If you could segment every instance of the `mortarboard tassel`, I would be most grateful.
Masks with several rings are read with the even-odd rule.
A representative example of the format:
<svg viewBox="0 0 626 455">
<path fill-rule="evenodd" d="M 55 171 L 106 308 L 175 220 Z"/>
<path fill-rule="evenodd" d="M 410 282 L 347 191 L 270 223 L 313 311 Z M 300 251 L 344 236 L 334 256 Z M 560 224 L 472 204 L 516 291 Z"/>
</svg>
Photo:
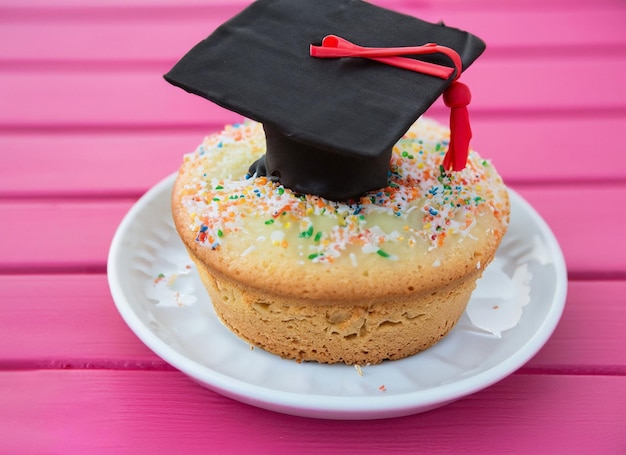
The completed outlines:
<svg viewBox="0 0 626 455">
<path fill-rule="evenodd" d="M 471 100 L 471 94 L 468 86 L 456 80 L 444 91 L 443 98 L 445 105 L 451 109 L 450 116 L 450 129 L 451 133 L 449 146 L 443 162 L 443 166 L 445 170 L 462 171 L 466 166 L 469 150 L 469 145 L 472 135 L 467 106 Z"/>
<path fill-rule="evenodd" d="M 472 136 L 467 107 L 471 100 L 471 94 L 469 88 L 458 80 L 462 70 L 461 59 L 457 52 L 450 48 L 432 43 L 414 47 L 382 48 L 361 47 L 343 38 L 333 35 L 329 35 L 324 38 L 321 46 L 310 45 L 310 56 L 321 58 L 359 57 L 372 59 L 390 65 L 445 79 L 451 75 L 455 69 L 400 56 L 405 55 L 421 55 L 435 53 L 442 53 L 452 60 L 456 70 L 454 79 L 443 95 L 443 100 L 447 107 L 451 108 L 450 119 L 450 126 L 451 134 L 448 150 L 444 158 L 443 165 L 445 170 L 461 171 L 465 168 L 469 152 L 469 144 Z"/>
</svg>

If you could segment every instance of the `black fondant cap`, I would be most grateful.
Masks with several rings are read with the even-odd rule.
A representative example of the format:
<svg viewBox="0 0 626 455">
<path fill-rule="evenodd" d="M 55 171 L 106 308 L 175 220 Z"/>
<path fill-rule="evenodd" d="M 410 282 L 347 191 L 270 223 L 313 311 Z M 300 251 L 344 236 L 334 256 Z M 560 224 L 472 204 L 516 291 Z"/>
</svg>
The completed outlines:
<svg viewBox="0 0 626 455">
<path fill-rule="evenodd" d="M 219 28 L 187 53 L 165 76 L 167 81 L 188 91 L 206 98 L 221 106 L 264 124 L 268 145 L 266 160 L 253 167 L 252 171 L 265 172 L 296 192 L 310 193 L 337 200 L 349 199 L 386 185 L 392 146 L 444 91 L 454 76 L 444 79 L 391 66 L 364 58 L 314 58 L 309 53 L 310 44 L 319 45 L 326 35 L 337 35 L 361 46 L 376 47 L 402 47 L 435 43 L 452 48 L 459 54 L 465 70 L 483 51 L 486 46 L 480 39 L 466 32 L 439 24 L 430 23 L 356 0 L 258 0 Z M 449 59 L 440 54 L 431 54 L 418 59 L 452 67 Z"/>
</svg>

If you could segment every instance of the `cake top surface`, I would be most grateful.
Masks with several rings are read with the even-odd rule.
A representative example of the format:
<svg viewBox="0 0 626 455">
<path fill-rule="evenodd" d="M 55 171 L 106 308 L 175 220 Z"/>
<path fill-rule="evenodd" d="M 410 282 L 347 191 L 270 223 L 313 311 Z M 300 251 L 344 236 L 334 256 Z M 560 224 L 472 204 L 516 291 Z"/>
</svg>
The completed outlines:
<svg viewBox="0 0 626 455">
<path fill-rule="evenodd" d="M 483 52 L 485 45 L 479 38 L 459 29 L 431 23 L 356 0 L 314 0 L 303 2 L 288 0 L 258 0 L 191 49 L 165 76 L 167 81 L 263 124 L 272 132 L 267 148 L 268 177 L 302 193 L 315 194 L 341 201 L 381 186 L 386 177 L 391 149 L 415 120 L 427 110 L 459 74 Z M 380 48 L 418 46 L 433 43 L 450 49 L 460 57 L 459 71 L 447 54 L 439 52 L 390 58 L 420 62 L 446 70 L 439 76 L 395 66 L 384 60 L 368 58 L 313 58 L 311 45 L 323 47 L 323 39 L 335 34 L 360 46 Z M 347 156 L 353 161 L 354 176 L 348 170 L 335 174 L 329 171 L 329 162 L 339 156 Z M 373 174 L 379 175 L 374 182 L 366 179 Z M 381 171 L 373 172 L 371 164 Z"/>
<path fill-rule="evenodd" d="M 175 196 L 175 204 L 185 212 L 189 230 L 196 244 L 212 251 L 226 245 L 228 250 L 239 256 L 277 254 L 288 250 L 293 263 L 324 263 L 343 261 L 354 264 L 371 255 L 390 262 L 410 256 L 427 257 L 433 264 L 442 259 L 438 251 L 464 242 L 469 245 L 475 236 L 502 236 L 508 221 L 508 199 L 505 186 L 492 164 L 471 150 L 466 169 L 460 172 L 446 172 L 441 165 L 448 146 L 449 130 L 436 122 L 422 118 L 416 122 L 394 146 L 386 186 L 366 194 L 352 202 L 335 202 L 313 195 L 300 195 L 265 177 L 246 175 L 246 162 L 265 153 L 265 140 L 261 125 L 253 120 L 228 126 L 221 132 L 207 137 L 194 153 L 186 155 Z"/>
</svg>

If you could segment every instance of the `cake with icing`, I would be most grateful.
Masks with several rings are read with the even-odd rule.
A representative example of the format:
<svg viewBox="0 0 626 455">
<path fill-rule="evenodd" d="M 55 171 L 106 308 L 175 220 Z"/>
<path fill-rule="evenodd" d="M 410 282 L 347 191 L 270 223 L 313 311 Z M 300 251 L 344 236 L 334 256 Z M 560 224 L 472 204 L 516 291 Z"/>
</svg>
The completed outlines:
<svg viewBox="0 0 626 455">
<path fill-rule="evenodd" d="M 431 23 L 357 0 L 257 0 L 193 47 L 164 77 L 168 82 L 249 119 L 207 137 L 195 152 L 186 156 L 173 189 L 172 208 L 176 228 L 197 268 L 219 318 L 239 337 L 274 354 L 294 360 L 365 365 L 406 357 L 429 347 L 446 335 L 458 321 L 482 272 L 491 261 L 508 225 L 509 206 L 506 188 L 491 163 L 470 149 L 471 132 L 468 110 L 472 95 L 460 77 L 484 51 L 486 43 L 470 33 L 441 23 Z M 450 111 L 450 129 L 427 119 L 423 115 L 440 96 Z"/>
<path fill-rule="evenodd" d="M 172 206 L 176 227 L 200 273 L 219 318 L 241 338 L 280 356 L 293 359 L 364 364 L 406 357 L 429 347 L 446 335 L 462 315 L 476 282 L 493 257 L 508 224 L 509 206 L 506 188 L 492 164 L 471 150 L 466 168 L 460 172 L 447 172 L 441 167 L 449 139 L 449 130 L 432 120 L 419 119 L 393 147 L 388 185 L 352 201 L 336 202 L 312 195 L 298 194 L 276 182 L 247 174 L 249 164 L 265 154 L 265 138 L 261 124 L 251 121 L 226 127 L 222 132 L 208 136 L 193 154 L 186 155 L 175 185 Z"/>
</svg>

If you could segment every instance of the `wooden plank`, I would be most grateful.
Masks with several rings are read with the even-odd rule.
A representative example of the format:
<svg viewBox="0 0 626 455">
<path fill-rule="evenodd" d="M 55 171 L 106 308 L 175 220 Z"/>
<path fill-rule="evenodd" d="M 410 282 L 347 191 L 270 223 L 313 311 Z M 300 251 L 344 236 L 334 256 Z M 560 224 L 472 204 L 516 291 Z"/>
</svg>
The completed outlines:
<svg viewBox="0 0 626 455">
<path fill-rule="evenodd" d="M 17 128 L 28 128 L 106 125 L 121 127 L 192 125 L 220 122 L 224 118 L 235 118 L 233 114 L 200 97 L 188 94 L 166 83 L 160 75 L 168 69 L 164 64 L 163 68 L 132 72 L 116 71 L 104 72 L 87 70 L 69 72 L 7 71 L 0 74 L 0 100 L 12 109 L 0 110 L 0 125 L 5 132 Z M 478 114 L 486 112 L 505 116 L 513 112 L 540 113 L 544 112 L 595 111 L 624 112 L 626 108 L 626 91 L 617 90 L 626 71 L 626 59 L 617 60 L 611 57 L 600 56 L 587 59 L 555 59 L 542 62 L 540 66 L 533 60 L 512 60 L 505 65 L 501 62 L 487 61 L 468 70 L 463 80 L 473 89 L 472 112 Z M 442 103 L 435 103 L 434 112 L 444 113 L 448 111 Z M 597 67 L 602 67 L 604 71 L 597 73 Z M 568 76 L 567 83 L 563 83 L 564 75 Z"/>
<path fill-rule="evenodd" d="M 569 285 L 566 306 L 561 320 L 550 340 L 534 358 L 524 367 L 522 371 L 552 371 L 576 373 L 611 372 L 624 375 L 626 371 L 626 352 L 623 348 L 626 344 L 626 314 L 623 309 L 626 304 L 626 281 L 571 281 Z"/>
<path fill-rule="evenodd" d="M 560 244 L 564 254 L 570 276 L 578 278 L 594 277 L 594 278 L 618 276 L 624 278 L 626 267 L 626 242 L 616 242 L 615 239 L 621 238 L 626 219 L 626 212 L 621 210 L 622 202 L 626 196 L 626 185 L 581 186 L 573 184 L 569 186 L 539 187 L 517 188 L 521 193 L 546 221 L 553 231 Z"/>
<path fill-rule="evenodd" d="M 0 249 L 3 253 L 0 259 L 0 271 L 6 273 L 18 273 L 22 271 L 59 271 L 70 270 L 76 272 L 104 271 L 109 247 L 116 229 L 123 217 L 132 205 L 132 201 L 122 200 L 117 201 L 98 200 L 71 202 L 53 200 L 46 202 L 10 202 L 0 204 L 0 219 L 12 221 L 0 225 Z"/>
<path fill-rule="evenodd" d="M 127 131 L 96 129 L 91 132 L 64 130 L 57 132 L 6 133 L 0 136 L 0 167 L 3 171 L 3 177 L 0 181 L 0 197 L 45 197 L 81 195 L 103 196 L 108 195 L 125 195 L 137 197 L 157 182 L 178 168 L 182 160 L 182 155 L 195 149 L 205 135 L 221 129 L 223 124 L 207 125 L 203 127 L 168 131 L 158 129 Z M 530 116 L 494 118 L 477 115 L 472 118 L 473 147 L 491 160 L 509 184 L 540 182 L 555 184 L 561 182 L 597 182 L 626 181 L 626 156 L 620 147 L 615 146 L 615 131 L 619 131 L 626 122 L 626 114 L 607 117 Z M 589 165 L 592 156 L 599 160 L 596 165 Z M 437 116 L 444 124 L 448 121 L 445 116 Z"/>
<path fill-rule="evenodd" d="M 356 454 L 384 451 L 391 453 L 423 451 L 429 453 L 577 453 L 622 453 L 626 445 L 622 424 L 626 419 L 626 377 L 514 375 L 487 389 L 440 409 L 407 417 L 383 420 L 338 422 L 295 417 L 262 410 L 227 399 L 202 388 L 176 372 L 100 371 L 66 370 L 62 371 L 0 372 L 0 388 L 12 391 L 0 395 L 0 446 L 7 453 L 195 453 L 317 453 L 336 452 Z"/>
<path fill-rule="evenodd" d="M 505 3 L 498 0 L 473 0 L 469 2 L 461 2 L 457 0 L 431 0 L 427 1 L 399 0 L 371 0 L 371 3 L 390 8 L 398 9 L 418 6 L 426 8 L 444 8 L 454 10 L 470 10 L 475 8 L 500 9 L 515 11 L 531 8 L 541 10 L 573 8 L 583 8 L 589 6 L 589 2 L 584 0 L 551 0 L 547 2 L 543 0 L 511 0 Z M 118 10 L 121 6 L 125 10 L 131 10 L 137 8 L 144 9 L 154 7 L 172 7 L 172 0 L 132 0 L 132 2 L 124 0 L 4 0 L 2 6 L 7 10 L 15 10 L 27 12 L 37 11 L 73 9 L 88 10 Z M 219 7 L 228 4 L 243 6 L 249 4 L 252 0 L 184 0 L 176 3 L 176 9 L 185 9 L 201 7 Z M 622 6 L 620 0 L 598 0 L 592 4 L 597 8 Z"/>
<path fill-rule="evenodd" d="M 621 147 L 617 145 L 615 132 L 621 130 L 626 123 L 626 115 L 595 115 L 583 112 L 581 116 L 553 115 L 530 115 L 526 116 L 504 115 L 498 118 L 475 116 L 471 119 L 473 132 L 472 145 L 481 155 L 490 158 L 498 170 L 509 184 L 530 183 L 546 183 L 551 185 L 568 182 L 581 184 L 585 182 L 596 182 L 600 184 L 615 181 L 626 181 L 626 157 Z"/>
<path fill-rule="evenodd" d="M 156 369 L 169 368 L 165 363 L 140 342 L 123 321 L 112 300 L 105 274 L 82 275 L 61 274 L 57 275 L 18 275 L 0 276 L 0 306 L 3 316 L 0 320 L 0 368 L 14 367 L 35 369 L 43 368 Z"/>
<path fill-rule="evenodd" d="M 513 57 L 519 49 L 532 48 L 534 56 L 553 57 L 564 50 L 575 51 L 577 55 L 585 54 L 592 55 L 603 46 L 616 46 L 620 48 L 625 44 L 626 36 L 623 31 L 623 25 L 626 20 L 626 8 L 616 2 L 607 5 L 593 4 L 567 6 L 563 8 L 555 8 L 554 0 L 540 5 L 535 5 L 527 9 L 521 5 L 501 4 L 499 8 L 472 2 L 464 8 L 456 9 L 451 6 L 426 6 L 407 2 L 398 11 L 433 22 L 443 21 L 447 25 L 470 31 L 480 37 L 487 43 L 489 51 L 497 49 L 497 55 Z"/>
<path fill-rule="evenodd" d="M 61 274 L 57 275 L 0 275 L 0 311 L 3 316 L 0 320 L 0 368 L 13 365 L 28 368 L 166 369 L 167 365 L 140 342 L 119 316 L 110 295 L 105 274 Z M 520 371 L 543 371 L 569 373 L 626 372 L 626 315 L 623 310 L 626 300 L 626 281 L 576 281 L 569 284 L 567 304 L 561 321 L 547 345 Z"/>
<path fill-rule="evenodd" d="M 622 109 L 626 106 L 626 93 L 622 97 L 618 88 L 622 77 L 626 72 L 626 59 L 617 59 L 613 55 L 607 56 L 588 57 L 584 59 L 557 58 L 542 60 L 487 60 L 469 68 L 463 75 L 463 81 L 472 89 L 472 111 L 491 110 L 500 110 L 505 113 L 519 111 L 581 110 Z M 606 71 L 597 71 L 601 67 Z M 603 85 L 602 89 L 595 84 Z"/>
<path fill-rule="evenodd" d="M 218 119 L 239 117 L 200 97 L 191 95 L 166 83 L 161 75 L 169 69 L 165 65 L 161 69 L 144 72 L 131 72 L 117 71 L 104 74 L 100 72 L 10 72 L 0 73 L 0 98 L 5 106 L 11 106 L 11 110 L 0 110 L 0 124 L 5 131 L 18 127 L 38 128 L 46 126 L 79 127 L 103 124 L 116 127 L 151 126 L 202 124 Z"/>
<path fill-rule="evenodd" d="M 0 250 L 4 253 L 0 259 L 0 271 L 53 270 L 103 270 L 105 260 L 112 237 L 120 221 L 133 202 L 124 200 L 79 201 L 51 201 L 47 203 L 19 201 L 0 202 L 0 218 L 12 222 L 0 226 Z M 565 256 L 570 274 L 578 278 L 591 277 L 623 277 L 626 269 L 626 242 L 614 242 L 622 236 L 622 229 L 626 221 L 626 214 L 621 208 L 626 197 L 626 185 L 590 186 L 580 187 L 573 185 L 569 187 L 528 187 L 518 188 L 521 192 L 546 220 L 559 240 Z"/>
<path fill-rule="evenodd" d="M 0 197 L 44 197 L 82 195 L 96 197 L 122 195 L 137 197 L 166 176 L 176 171 L 182 162 L 183 154 L 193 151 L 210 129 L 184 132 L 142 131 L 138 132 L 98 131 L 90 133 L 68 132 L 42 134 L 0 134 L 0 149 L 5 150 L 0 156 L 0 167 L 4 174 L 0 182 Z"/>
<path fill-rule="evenodd" d="M 90 14 L 86 11 L 79 17 L 68 19 L 67 15 L 46 17 L 25 15 L 2 25 L 0 36 L 4 40 L 11 40 L 14 46 L 0 46 L 0 59 L 5 60 L 29 61 L 34 60 L 75 60 L 86 61 L 115 60 L 135 60 L 146 61 L 157 60 L 172 63 L 182 56 L 189 48 L 212 32 L 217 26 L 238 12 L 240 8 L 235 8 L 225 5 L 216 5 L 201 12 L 195 11 L 193 16 L 182 17 L 172 9 L 162 11 L 160 16 L 148 21 L 125 13 L 125 9 L 120 9 L 119 14 L 114 16 L 108 14 L 103 17 L 97 9 Z"/>
<path fill-rule="evenodd" d="M 12 46 L 0 46 L 0 59 L 22 61 L 80 60 L 89 62 L 113 60 L 173 62 L 182 56 L 190 47 L 213 31 L 216 27 L 239 11 L 243 5 L 229 3 L 208 5 L 204 8 L 163 8 L 157 11 L 143 9 L 143 16 L 152 13 L 153 20 L 147 20 L 129 7 L 121 9 L 114 15 L 87 7 L 80 10 L 61 15 L 24 14 L 17 17 L 5 13 L 5 22 L 0 29 L 0 38 Z M 467 10 L 456 10 L 447 6 L 440 8 L 419 3 L 415 6 L 402 4 L 399 11 L 433 22 L 443 20 L 449 25 L 470 30 L 488 43 L 489 51 L 484 58 L 488 58 L 493 50 L 496 56 L 515 56 L 519 50 L 532 49 L 533 55 L 553 57 L 563 52 L 592 55 L 626 45 L 626 36 L 623 32 L 623 25 L 626 21 L 626 9 L 617 5 L 609 8 L 588 7 L 563 10 L 548 9 L 538 14 L 536 9 L 517 11 L 471 7 Z M 587 24 L 602 24 L 602 33 Z"/>
</svg>

